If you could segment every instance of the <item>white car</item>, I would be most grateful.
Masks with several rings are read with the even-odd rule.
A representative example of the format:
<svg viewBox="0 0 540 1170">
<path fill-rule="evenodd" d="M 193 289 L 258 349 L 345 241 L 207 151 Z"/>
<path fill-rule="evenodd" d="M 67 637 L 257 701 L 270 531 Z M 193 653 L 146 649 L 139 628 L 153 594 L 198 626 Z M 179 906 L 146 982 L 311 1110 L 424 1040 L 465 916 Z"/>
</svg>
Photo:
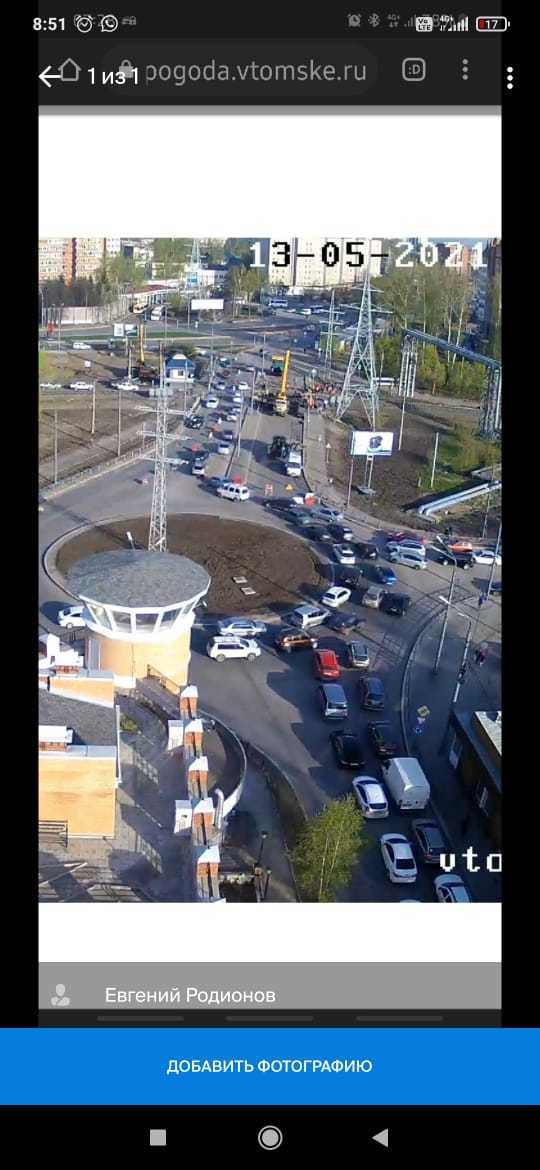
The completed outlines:
<svg viewBox="0 0 540 1170">
<path fill-rule="evenodd" d="M 371 819 L 387 817 L 389 813 L 388 803 L 384 789 L 380 783 L 370 776 L 358 776 L 353 780 L 352 784 L 357 802 L 364 816 Z"/>
<path fill-rule="evenodd" d="M 212 658 L 219 662 L 234 658 L 243 658 L 249 661 L 253 661 L 261 654 L 261 650 L 255 639 L 221 635 L 211 639 L 207 645 L 207 654 Z"/>
<path fill-rule="evenodd" d="M 77 382 L 71 383 L 69 388 L 72 390 L 89 390 L 93 389 L 93 383 L 82 381 L 75 381 Z"/>
<path fill-rule="evenodd" d="M 214 409 L 218 408 L 219 404 L 219 399 L 215 395 L 211 395 L 206 398 L 206 404 L 205 402 L 207 408 Z"/>
<path fill-rule="evenodd" d="M 434 880 L 435 893 L 438 901 L 448 904 L 455 903 L 470 903 L 472 899 L 468 890 L 464 882 L 458 875 L 452 874 L 442 874 Z"/>
<path fill-rule="evenodd" d="M 242 405 L 243 401 L 242 395 L 239 393 L 235 393 L 233 396 L 232 400 L 233 404 L 240 406 Z"/>
<path fill-rule="evenodd" d="M 494 562 L 496 566 L 502 566 L 502 556 L 500 553 L 496 554 L 494 550 L 486 549 L 474 549 L 472 555 L 473 561 L 479 564 L 483 564 L 491 566 Z"/>
<path fill-rule="evenodd" d="M 425 547 L 422 541 L 411 538 L 405 538 L 400 541 L 387 541 L 386 548 L 388 552 L 410 549 L 415 549 L 425 553 Z"/>
<path fill-rule="evenodd" d="M 218 444 L 217 452 L 222 455 L 226 455 L 230 454 L 231 450 L 231 444 L 226 441 L 220 441 Z"/>
<path fill-rule="evenodd" d="M 44 389 L 62 389 L 62 384 L 60 383 L 45 382 L 40 384 L 40 387 Z"/>
<path fill-rule="evenodd" d="M 77 627 L 84 627 L 86 624 L 82 617 L 84 607 L 80 605 L 69 606 L 59 611 L 57 619 L 57 624 L 63 628 L 69 629 Z"/>
<path fill-rule="evenodd" d="M 404 835 L 395 833 L 383 834 L 380 840 L 380 845 L 383 861 L 385 865 L 389 879 L 394 883 L 411 883 L 417 880 L 418 872 L 411 844 Z"/>
<path fill-rule="evenodd" d="M 324 593 L 321 599 L 322 604 L 333 609 L 337 608 L 349 600 L 351 596 L 351 590 L 347 588 L 339 586 L 332 586 Z"/>
<path fill-rule="evenodd" d="M 215 382 L 215 387 L 216 391 L 225 391 L 227 385 L 226 381 L 222 380 L 219 380 Z"/>
<path fill-rule="evenodd" d="M 114 384 L 114 388 L 121 390 L 134 391 L 140 388 L 138 384 L 132 381 L 124 380 Z"/>
<path fill-rule="evenodd" d="M 230 410 L 226 415 L 226 421 L 232 421 L 232 422 L 237 420 L 239 411 L 234 410 Z"/>
<path fill-rule="evenodd" d="M 337 544 L 332 546 L 334 555 L 339 564 L 346 565 L 355 565 L 356 561 L 354 550 L 350 546 Z"/>
<path fill-rule="evenodd" d="M 245 391 L 249 390 L 249 384 L 245 381 L 239 381 L 237 384 L 237 390 L 240 391 Z"/>
<path fill-rule="evenodd" d="M 235 618 L 231 618 L 223 619 L 218 622 L 218 630 L 220 635 L 233 635 L 238 637 L 251 638 L 267 632 L 267 627 L 265 623 L 260 621 L 239 617 Z"/>
<path fill-rule="evenodd" d="M 73 342 L 73 350 L 91 350 L 92 346 L 84 342 Z"/>
</svg>

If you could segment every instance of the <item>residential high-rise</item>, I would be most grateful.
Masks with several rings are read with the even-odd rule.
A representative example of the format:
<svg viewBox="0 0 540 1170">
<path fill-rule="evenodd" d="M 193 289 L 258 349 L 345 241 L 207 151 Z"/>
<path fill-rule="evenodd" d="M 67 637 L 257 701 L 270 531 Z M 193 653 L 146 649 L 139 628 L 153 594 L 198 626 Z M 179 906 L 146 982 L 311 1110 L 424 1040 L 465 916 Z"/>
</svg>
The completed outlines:
<svg viewBox="0 0 540 1170">
<path fill-rule="evenodd" d="M 74 242 L 74 278 L 79 279 L 87 279 L 95 276 L 102 266 L 105 256 L 106 242 L 105 238 L 76 238 Z"/>
<path fill-rule="evenodd" d="M 62 277 L 67 283 L 73 278 L 73 240 L 69 238 L 52 237 L 40 239 L 38 250 L 38 279 L 40 283 L 50 280 L 57 280 Z"/>
<path fill-rule="evenodd" d="M 269 284 L 322 289 L 355 284 L 363 281 L 366 268 L 365 262 L 359 265 L 356 258 L 359 252 L 366 253 L 368 240 L 361 241 L 361 237 L 338 238 L 322 237 L 287 238 L 280 248 L 271 248 L 269 270 Z M 383 251 L 381 240 L 371 240 L 372 256 L 370 266 L 371 276 L 381 275 L 381 258 L 378 254 Z M 280 264 L 283 257 L 288 259 L 287 265 Z M 284 247 L 285 242 L 289 250 L 288 255 Z"/>
</svg>

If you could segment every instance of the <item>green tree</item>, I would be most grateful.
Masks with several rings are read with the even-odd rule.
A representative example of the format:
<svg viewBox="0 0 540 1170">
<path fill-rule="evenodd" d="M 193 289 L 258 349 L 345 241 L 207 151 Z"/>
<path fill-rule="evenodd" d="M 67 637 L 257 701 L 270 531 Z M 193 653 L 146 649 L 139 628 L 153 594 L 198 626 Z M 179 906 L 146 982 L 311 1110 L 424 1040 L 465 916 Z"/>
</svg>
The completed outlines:
<svg viewBox="0 0 540 1170">
<path fill-rule="evenodd" d="M 400 335 L 378 338 L 375 343 L 376 365 L 377 374 L 383 377 L 398 377 L 400 365 Z"/>
<path fill-rule="evenodd" d="M 427 344 L 418 364 L 418 377 L 421 382 L 429 386 L 432 394 L 446 382 L 446 373 L 444 365 L 440 360 L 435 346 Z"/>
<path fill-rule="evenodd" d="M 501 359 L 502 304 L 502 277 L 500 272 L 490 279 L 488 290 L 488 309 L 489 331 L 488 345 L 487 350 L 488 354 L 497 360 Z"/>
<path fill-rule="evenodd" d="M 323 811 L 309 821 L 302 830 L 293 853 L 293 862 L 300 889 L 306 900 L 317 902 L 330 902 L 335 900 L 337 893 L 349 883 L 360 852 L 368 844 L 364 832 L 363 818 L 352 795 L 330 802 Z"/>
</svg>

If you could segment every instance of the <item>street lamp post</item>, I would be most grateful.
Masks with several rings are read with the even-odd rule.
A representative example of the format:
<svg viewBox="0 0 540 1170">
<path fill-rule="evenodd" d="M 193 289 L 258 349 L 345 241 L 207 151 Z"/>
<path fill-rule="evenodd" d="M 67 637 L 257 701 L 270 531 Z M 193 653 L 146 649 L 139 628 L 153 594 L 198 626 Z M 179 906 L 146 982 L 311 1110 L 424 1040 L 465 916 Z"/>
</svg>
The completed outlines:
<svg viewBox="0 0 540 1170">
<path fill-rule="evenodd" d="M 498 533 L 495 551 L 491 568 L 488 584 L 486 595 L 486 599 L 489 599 L 493 583 L 493 578 L 499 551 L 502 529 L 502 524 L 499 524 L 499 528 Z"/>
<path fill-rule="evenodd" d="M 450 609 L 452 605 L 456 571 L 457 567 L 457 561 L 453 554 L 449 553 L 447 555 L 451 557 L 453 561 L 453 566 L 448 599 L 436 656 L 432 673 L 437 674 L 444 644 L 449 617 Z"/>
<path fill-rule="evenodd" d="M 263 830 L 261 833 L 261 841 L 258 856 L 256 863 L 256 868 L 259 868 L 261 865 L 264 848 L 265 842 L 268 836 L 268 831 Z"/>
<path fill-rule="evenodd" d="M 266 879 L 264 891 L 263 900 L 266 900 L 272 871 L 271 869 L 267 869 Z"/>
<path fill-rule="evenodd" d="M 460 616 L 465 618 L 468 622 L 468 629 L 461 661 L 459 669 L 455 688 L 452 700 L 452 707 L 456 705 L 461 686 L 464 682 L 466 665 L 471 639 L 473 620 L 467 616 L 456 611 Z"/>
</svg>

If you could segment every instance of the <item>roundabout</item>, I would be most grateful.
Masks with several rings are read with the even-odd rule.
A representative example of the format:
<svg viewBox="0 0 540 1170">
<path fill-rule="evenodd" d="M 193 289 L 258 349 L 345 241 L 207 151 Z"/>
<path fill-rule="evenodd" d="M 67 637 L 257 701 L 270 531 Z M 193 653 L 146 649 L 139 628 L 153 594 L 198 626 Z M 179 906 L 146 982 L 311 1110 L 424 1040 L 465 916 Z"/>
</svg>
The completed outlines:
<svg viewBox="0 0 540 1170">
<path fill-rule="evenodd" d="M 168 516 L 168 551 L 188 558 L 204 568 L 211 578 L 211 585 L 206 599 L 208 614 L 251 613 L 269 609 L 276 612 L 298 604 L 298 598 L 308 592 L 320 592 L 325 586 L 324 568 L 309 545 L 286 532 L 260 524 L 210 515 L 184 513 Z M 60 540 L 47 551 L 48 572 L 63 588 L 74 564 L 92 555 L 131 548 L 125 530 L 129 530 L 136 549 L 145 547 L 148 533 L 148 515 L 132 519 L 112 521 L 88 527 Z"/>
</svg>

